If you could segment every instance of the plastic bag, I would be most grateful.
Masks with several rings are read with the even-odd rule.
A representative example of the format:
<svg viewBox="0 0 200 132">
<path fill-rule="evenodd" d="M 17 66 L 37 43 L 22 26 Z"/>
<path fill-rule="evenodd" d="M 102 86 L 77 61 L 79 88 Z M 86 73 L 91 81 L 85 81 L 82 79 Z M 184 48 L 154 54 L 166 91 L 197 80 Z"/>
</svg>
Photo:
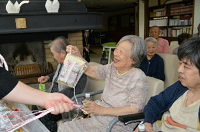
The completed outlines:
<svg viewBox="0 0 200 132">
<path fill-rule="evenodd" d="M 0 101 L 0 132 L 4 132 L 11 131 L 13 127 L 13 125 L 14 125 L 24 120 L 24 118 L 22 118 L 24 113 L 23 114 L 19 112 L 18 113 L 18 108 L 17 110 L 12 102 L 4 101 Z M 14 132 L 20 131 L 21 132 L 30 132 L 30 130 L 28 128 L 24 127 L 18 129 Z"/>
<path fill-rule="evenodd" d="M 67 54 L 66 58 L 65 56 L 64 64 L 59 75 L 57 82 L 68 86 L 74 88 L 75 88 L 76 85 L 82 75 L 87 68 L 87 66 L 86 62 L 82 59 L 76 56 L 69 54 Z"/>
<path fill-rule="evenodd" d="M 33 113 L 23 104 L 15 103 L 7 101 L 0 101 L 0 132 L 36 132 L 49 132 L 49 131 L 39 120 L 35 120 L 25 125 L 20 128 L 16 129 L 16 128 L 18 125 L 17 124 L 24 122 L 22 121 L 30 120 L 30 118 L 35 117 Z"/>
</svg>

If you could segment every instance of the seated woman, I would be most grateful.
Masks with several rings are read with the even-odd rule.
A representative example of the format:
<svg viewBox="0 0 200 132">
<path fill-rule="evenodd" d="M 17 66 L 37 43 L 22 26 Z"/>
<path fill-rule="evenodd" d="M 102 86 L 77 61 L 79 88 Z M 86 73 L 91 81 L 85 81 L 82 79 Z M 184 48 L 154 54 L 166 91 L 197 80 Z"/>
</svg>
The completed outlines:
<svg viewBox="0 0 200 132">
<path fill-rule="evenodd" d="M 179 35 L 178 38 L 178 43 L 180 46 L 183 41 L 188 39 L 192 37 L 192 35 L 187 33 L 183 33 Z M 173 54 L 176 55 L 177 55 L 178 50 L 179 46 L 177 47 L 173 50 Z"/>
<path fill-rule="evenodd" d="M 145 40 L 147 49 L 147 54 L 143 61 L 142 62 L 140 66 L 140 69 L 148 76 L 153 77 L 159 79 L 163 81 L 165 81 L 164 66 L 164 62 L 162 58 L 157 54 L 156 53 L 158 46 L 157 40 L 155 38 L 151 37 L 147 37 Z"/>
<path fill-rule="evenodd" d="M 69 122 L 65 122 L 60 125 L 57 132 L 105 132 L 108 125 L 116 116 L 128 114 L 141 112 L 145 104 L 146 96 L 147 96 L 148 88 L 147 79 L 144 73 L 140 69 L 136 68 L 139 67 L 141 60 L 145 57 L 146 51 L 146 46 L 143 39 L 137 36 L 129 35 L 122 38 L 118 43 L 116 48 L 114 52 L 114 60 L 112 64 L 93 66 L 89 65 L 85 72 L 86 75 L 99 79 L 105 79 L 105 85 L 103 93 L 101 98 L 102 100 L 101 105 L 97 105 L 97 104 L 91 101 L 87 100 L 82 102 L 89 104 L 84 106 L 84 110 L 86 110 L 89 114 L 93 114 L 98 115 L 86 119 L 76 120 Z M 114 127 L 114 131 L 122 131 L 120 132 L 132 131 L 132 125 L 125 126 L 121 123 L 117 123 L 119 124 Z M 77 47 L 69 45 L 71 46 L 67 46 L 67 52 L 70 52 L 70 48 L 72 54 L 77 56 L 82 57 Z"/>
<path fill-rule="evenodd" d="M 66 49 L 66 47 L 68 44 L 65 37 L 59 36 L 61 37 L 58 37 L 49 44 L 50 50 L 51 51 L 53 55 L 55 60 L 58 62 L 58 66 L 57 67 L 56 72 L 46 76 L 42 76 L 38 78 L 38 82 L 42 83 L 51 82 L 52 82 L 52 84 L 50 88 L 49 88 L 47 92 L 52 93 L 57 92 L 65 94 L 67 97 L 72 98 L 74 95 L 74 91 L 76 95 L 82 93 L 86 85 L 87 80 L 87 76 L 84 74 L 82 75 L 75 88 L 75 92 L 74 89 L 74 88 L 56 82 L 60 74 L 64 61 L 65 58 L 67 54 Z M 49 131 L 53 132 L 57 131 L 57 121 L 59 121 L 61 119 L 67 119 L 67 113 L 63 113 L 62 115 L 60 114 L 57 115 L 49 114 L 41 118 L 40 119 L 41 122 L 47 127 Z M 36 109 L 35 107 L 34 109 Z"/>
<path fill-rule="evenodd" d="M 191 38 L 184 41 L 180 46 L 177 54 L 180 61 L 178 70 L 179 74 L 179 81 L 178 81 L 166 89 L 158 95 L 151 98 L 148 103 L 145 107 L 144 112 L 145 118 L 144 122 L 146 131 L 151 132 L 157 131 L 170 132 L 195 132 L 200 131 L 200 54 L 199 56 L 200 50 L 200 38 Z"/>
</svg>

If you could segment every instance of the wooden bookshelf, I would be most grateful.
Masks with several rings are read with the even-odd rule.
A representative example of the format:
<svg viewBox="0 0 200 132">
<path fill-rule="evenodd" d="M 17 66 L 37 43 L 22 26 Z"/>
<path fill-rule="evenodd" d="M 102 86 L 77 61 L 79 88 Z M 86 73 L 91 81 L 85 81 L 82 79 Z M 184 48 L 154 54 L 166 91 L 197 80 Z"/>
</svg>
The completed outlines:
<svg viewBox="0 0 200 132">
<path fill-rule="evenodd" d="M 193 34 L 192 28 L 193 22 L 193 2 L 192 0 L 188 0 L 180 1 L 180 0 L 177 2 L 171 2 L 167 4 L 152 7 L 148 7 L 147 11 L 150 12 L 146 15 L 148 23 L 146 30 L 155 25 L 160 27 L 161 31 L 161 32 L 160 36 L 168 40 L 169 42 L 177 40 L 178 35 L 182 33 L 186 33 Z M 148 36 L 148 32 L 146 32 L 146 37 Z"/>
</svg>

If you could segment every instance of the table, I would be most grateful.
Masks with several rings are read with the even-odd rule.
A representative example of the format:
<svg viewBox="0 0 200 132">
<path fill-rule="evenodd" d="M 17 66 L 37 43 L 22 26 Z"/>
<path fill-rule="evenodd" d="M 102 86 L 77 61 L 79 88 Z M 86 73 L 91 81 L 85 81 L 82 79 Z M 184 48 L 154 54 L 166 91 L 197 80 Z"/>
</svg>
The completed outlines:
<svg viewBox="0 0 200 132">
<path fill-rule="evenodd" d="M 104 46 L 103 47 L 103 51 L 105 51 L 105 49 L 109 49 L 108 64 L 109 62 L 110 64 L 111 51 L 111 49 L 115 49 L 116 47 L 117 46 L 113 47 L 106 45 Z"/>
</svg>

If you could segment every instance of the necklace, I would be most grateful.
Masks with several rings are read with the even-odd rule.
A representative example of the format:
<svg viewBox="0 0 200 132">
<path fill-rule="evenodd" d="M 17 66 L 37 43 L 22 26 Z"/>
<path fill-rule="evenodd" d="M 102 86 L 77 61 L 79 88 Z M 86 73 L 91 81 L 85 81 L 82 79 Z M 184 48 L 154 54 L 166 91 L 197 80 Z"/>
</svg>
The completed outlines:
<svg viewBox="0 0 200 132">
<path fill-rule="evenodd" d="M 121 74 L 119 73 L 118 73 L 118 69 L 116 73 L 118 74 L 116 75 L 118 75 L 122 76 L 123 75 L 130 71 L 131 70 L 126 71 L 126 72 Z"/>
</svg>

